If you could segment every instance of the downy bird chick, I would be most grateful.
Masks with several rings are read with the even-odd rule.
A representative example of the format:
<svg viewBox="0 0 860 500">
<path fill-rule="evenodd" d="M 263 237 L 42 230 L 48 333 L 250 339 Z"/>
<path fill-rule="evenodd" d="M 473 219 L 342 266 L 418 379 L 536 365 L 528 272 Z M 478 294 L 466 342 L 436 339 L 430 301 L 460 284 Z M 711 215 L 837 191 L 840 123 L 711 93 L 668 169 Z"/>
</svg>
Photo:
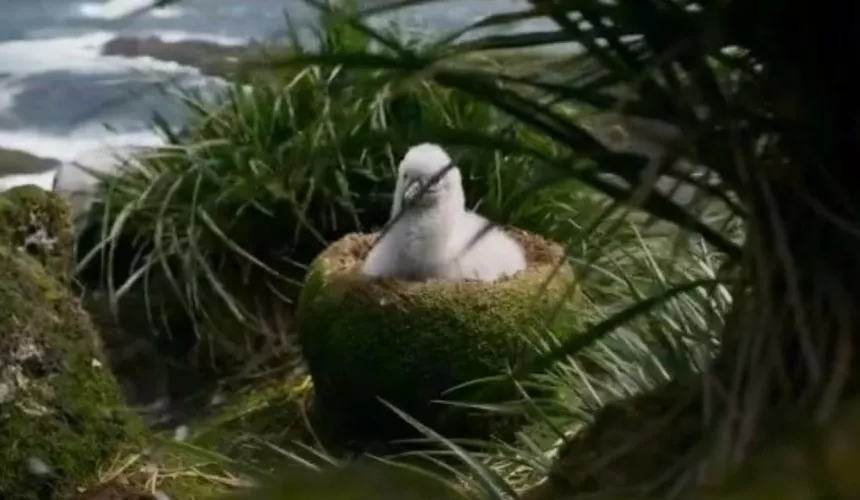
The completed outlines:
<svg viewBox="0 0 860 500">
<path fill-rule="evenodd" d="M 431 279 L 473 279 L 492 281 L 525 269 L 526 263 L 524 252 L 520 245 L 482 216 L 467 210 L 460 172 L 444 149 L 435 144 L 423 143 L 409 149 L 399 166 L 391 213 L 392 224 L 368 255 L 363 267 L 363 273 L 370 276 L 419 281 Z"/>
</svg>

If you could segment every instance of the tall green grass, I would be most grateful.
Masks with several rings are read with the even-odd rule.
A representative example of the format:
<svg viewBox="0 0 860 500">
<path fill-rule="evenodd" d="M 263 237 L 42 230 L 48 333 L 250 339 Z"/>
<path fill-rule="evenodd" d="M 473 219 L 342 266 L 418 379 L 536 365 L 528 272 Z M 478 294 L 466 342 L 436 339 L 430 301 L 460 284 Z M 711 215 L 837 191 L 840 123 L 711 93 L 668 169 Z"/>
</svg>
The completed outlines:
<svg viewBox="0 0 860 500">
<path fill-rule="evenodd" d="M 466 453 L 455 443 L 427 431 L 428 440 L 416 454 L 420 456 L 459 458 L 462 466 L 451 470 L 468 489 L 487 499 L 512 498 L 512 493 L 524 490 L 546 477 L 560 446 L 571 436 L 591 423 L 598 412 L 608 404 L 640 394 L 704 370 L 719 348 L 717 333 L 731 302 L 728 289 L 717 280 L 725 257 L 709 247 L 700 239 L 681 241 L 669 233 L 643 234 L 640 224 L 626 219 L 615 232 L 625 232 L 633 238 L 607 238 L 596 231 L 569 250 L 569 259 L 581 277 L 582 300 L 577 309 L 580 316 L 578 328 L 584 332 L 594 325 L 609 320 L 639 302 L 662 294 L 681 284 L 714 279 L 713 287 L 699 287 L 669 299 L 630 320 L 571 355 L 559 359 L 546 371 L 527 375 L 519 382 L 553 388 L 554 398 L 519 402 L 518 407 L 530 416 L 516 443 L 485 443 L 485 453 Z M 550 341 L 543 347 L 549 354 L 558 347 Z M 581 217 L 580 222 L 586 225 L 588 217 Z"/>
</svg>

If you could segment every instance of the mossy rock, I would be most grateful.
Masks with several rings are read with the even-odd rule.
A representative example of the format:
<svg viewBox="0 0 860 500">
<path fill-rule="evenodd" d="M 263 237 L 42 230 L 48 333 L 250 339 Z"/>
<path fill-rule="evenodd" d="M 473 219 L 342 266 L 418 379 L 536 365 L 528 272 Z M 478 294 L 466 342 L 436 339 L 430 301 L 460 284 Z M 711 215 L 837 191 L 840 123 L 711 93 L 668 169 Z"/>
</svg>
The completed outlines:
<svg viewBox="0 0 860 500">
<path fill-rule="evenodd" d="M 0 244 L 6 244 L 14 249 L 24 251 L 36 258 L 57 278 L 66 282 L 71 278 L 74 262 L 74 234 L 71 224 L 67 205 L 60 197 L 37 186 L 28 185 L 10 189 L 0 194 Z"/>
<path fill-rule="evenodd" d="M 91 480 L 100 466 L 125 446 L 138 444 L 143 430 L 139 422 L 125 410 L 118 386 L 101 358 L 93 325 L 65 285 L 53 277 L 35 259 L 0 244 L 0 451 L 0 486 L 4 499 L 40 499 L 39 487 L 51 487 L 59 491 Z M 28 464 L 45 464 L 51 472 L 49 476 L 37 476 L 28 470 Z"/>
<path fill-rule="evenodd" d="M 446 394 L 448 390 L 472 381 L 502 374 L 535 354 L 534 334 L 550 326 L 549 319 L 563 321 L 573 283 L 572 271 L 567 265 L 559 266 L 564 250 L 554 242 L 517 230 L 509 231 L 526 249 L 528 266 L 525 271 L 492 283 L 471 280 L 410 282 L 388 279 L 371 279 L 361 274 L 361 265 L 377 235 L 351 234 L 334 243 L 315 260 L 309 271 L 298 306 L 297 315 L 300 342 L 316 388 L 315 410 L 317 423 L 334 443 L 345 444 L 381 443 L 412 434 L 409 427 L 389 409 L 379 402 L 379 397 L 449 437 L 485 437 L 490 433 L 501 437 L 513 421 L 501 423 L 481 413 L 431 401 L 446 400 L 497 402 L 517 399 L 511 383 L 482 384 Z"/>
<path fill-rule="evenodd" d="M 702 416 L 701 381 L 695 377 L 691 379 L 676 380 L 654 390 L 625 399 L 614 401 L 601 408 L 591 423 L 568 438 L 559 449 L 546 480 L 523 493 L 523 500 L 553 500 L 596 495 L 605 491 L 637 491 L 645 485 L 653 488 L 666 487 L 665 482 L 671 479 L 665 471 L 677 470 L 688 457 L 690 447 L 702 440 Z"/>
</svg>

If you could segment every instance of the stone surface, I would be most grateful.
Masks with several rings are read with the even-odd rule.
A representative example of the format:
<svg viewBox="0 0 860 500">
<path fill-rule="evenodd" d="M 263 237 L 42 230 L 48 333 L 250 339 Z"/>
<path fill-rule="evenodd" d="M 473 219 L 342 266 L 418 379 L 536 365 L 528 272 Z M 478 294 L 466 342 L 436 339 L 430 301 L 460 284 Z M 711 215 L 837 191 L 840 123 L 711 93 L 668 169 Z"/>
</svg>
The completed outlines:
<svg viewBox="0 0 860 500">
<path fill-rule="evenodd" d="M 57 168 L 61 162 L 55 159 L 42 157 L 18 150 L 5 148 L 0 148 L 0 177 L 10 175 L 36 174 L 48 171 Z"/>
<path fill-rule="evenodd" d="M 197 68 L 204 74 L 212 76 L 228 77 L 237 71 L 240 63 L 254 54 L 254 48 L 249 46 L 221 44 L 209 41 L 199 40 L 185 40 L 173 42 L 165 41 L 157 37 L 140 37 L 118 36 L 105 44 L 102 49 L 102 55 L 118 55 L 126 57 L 134 57 L 145 56 L 164 61 L 175 62 L 182 65 Z"/>
</svg>

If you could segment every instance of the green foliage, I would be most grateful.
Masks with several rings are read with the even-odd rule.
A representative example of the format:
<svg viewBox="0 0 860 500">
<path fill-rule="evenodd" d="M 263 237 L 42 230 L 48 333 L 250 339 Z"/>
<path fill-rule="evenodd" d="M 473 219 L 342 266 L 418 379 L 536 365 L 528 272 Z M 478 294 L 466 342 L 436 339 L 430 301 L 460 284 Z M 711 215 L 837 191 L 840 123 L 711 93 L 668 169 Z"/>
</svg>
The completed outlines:
<svg viewBox="0 0 860 500">
<path fill-rule="evenodd" d="M 489 15 L 465 31 L 470 35 L 489 27 L 508 28 L 519 21 L 541 19 L 552 23 L 545 31 L 507 32 L 463 40 L 453 36 L 440 45 L 406 46 L 356 20 L 350 25 L 388 49 L 388 54 L 324 43 L 319 53 L 288 56 L 285 67 L 321 65 L 346 71 L 361 68 L 376 72 L 376 87 L 400 91 L 415 77 L 463 92 L 508 113 L 542 144 L 505 144 L 493 130 L 478 129 L 449 138 L 453 142 L 528 155 L 546 168 L 541 178 L 575 179 L 598 189 L 618 202 L 636 205 L 653 215 L 698 234 L 723 255 L 716 259 L 708 249 L 698 249 L 691 260 L 672 252 L 669 245 L 640 244 L 637 231 L 608 231 L 607 239 L 621 238 L 623 245 L 598 244 L 579 252 L 583 239 L 570 239 L 572 255 L 582 257 L 590 276 L 582 281 L 593 306 L 583 310 L 584 342 L 549 347 L 549 358 L 563 360 L 551 374 L 538 376 L 569 389 L 570 397 L 561 405 L 568 415 L 536 423 L 558 444 L 569 430 L 591 422 L 597 408 L 700 370 L 716 349 L 715 330 L 721 328 L 730 297 L 721 282 L 724 259 L 739 261 L 741 243 L 693 205 L 682 203 L 663 193 L 646 197 L 652 178 L 665 174 L 691 183 L 739 220 L 751 209 L 751 220 L 766 228 L 754 240 L 767 242 L 783 235 L 782 217 L 808 201 L 825 211 L 836 204 L 807 195 L 834 180 L 823 172 L 851 164 L 857 154 L 846 134 L 857 113 L 850 103 L 851 79 L 842 78 L 843 60 L 835 55 L 857 43 L 847 43 L 849 30 L 834 26 L 829 10 L 769 2 L 707 2 L 647 0 L 632 2 L 530 0 L 517 11 Z M 822 279 L 813 272 L 803 277 L 802 287 L 790 280 L 785 288 L 808 288 L 827 303 L 782 305 L 768 301 L 778 287 L 764 270 L 784 271 L 776 261 L 796 259 L 813 263 L 821 259 L 820 241 L 814 238 L 808 254 L 795 255 L 779 240 L 780 258 L 765 250 L 749 275 L 764 275 L 765 303 L 750 302 L 755 315 L 770 311 L 781 320 L 827 310 L 819 324 L 823 339 L 833 321 L 833 288 L 808 286 Z M 609 117 L 629 131 L 649 132 L 635 117 L 655 119 L 684 131 L 655 145 L 671 154 L 661 163 L 619 153 L 595 138 L 572 106 Z M 733 498 L 814 498 L 824 495 L 799 482 L 821 478 L 822 461 L 799 460 L 794 450 L 778 450 L 776 462 L 759 467 L 766 477 L 762 487 L 736 488 Z M 748 367 L 755 390 L 731 395 L 757 408 L 768 406 L 754 395 L 775 392 L 759 388 L 783 376 L 756 370 L 757 361 L 782 367 L 784 358 L 751 330 L 741 351 L 761 351 L 761 358 L 738 363 L 738 373 Z M 510 459 L 493 465 L 509 476 L 546 467 L 548 446 L 529 434 L 522 449 L 504 449 Z M 742 441 L 735 443 L 731 431 L 715 448 L 729 450 L 736 462 L 749 437 L 757 437 L 755 411 L 740 415 Z M 598 456 L 573 455 L 573 476 L 587 465 L 610 460 L 635 443 L 631 440 L 589 450 Z M 494 483 L 490 468 L 458 453 L 471 469 L 457 477 L 487 486 Z M 470 55 L 502 50 L 520 52 L 513 64 L 481 66 Z M 637 435 L 642 415 L 635 414 L 610 431 Z M 558 57 L 522 57 L 554 44 L 566 44 Z M 857 490 L 834 483 L 827 496 L 853 498 Z M 800 210 L 800 240 L 818 218 Z M 771 189 L 786 189 L 788 210 L 774 204 Z M 647 480 L 662 478 L 669 468 L 653 462 Z M 792 352 L 791 362 L 822 357 L 819 352 Z M 485 487 L 488 498 L 510 498 L 507 490 Z M 541 209 L 530 213 L 564 227 L 564 222 Z M 826 266 L 811 267 L 828 280 L 840 273 Z M 699 169 L 673 161 L 677 155 L 707 166 Z M 421 429 L 451 452 L 458 451 L 442 437 Z M 621 186 L 606 179 L 606 172 L 626 180 Z M 389 3 L 401 6 L 430 2 L 393 0 Z M 836 226 L 839 216 L 829 215 L 826 227 Z M 793 330 L 788 320 L 774 330 Z M 719 174 L 703 182 L 702 171 Z M 548 498 L 566 498 L 577 492 L 567 492 Z M 797 463 L 811 466 L 798 475 Z M 710 439 L 690 439 L 707 447 Z M 517 63 L 532 58 L 530 69 Z M 822 342 L 825 350 L 835 351 L 832 343 Z M 848 331 L 853 336 L 850 317 L 845 316 Z M 804 343 L 794 338 L 783 344 Z"/>
<path fill-rule="evenodd" d="M 345 14 L 317 49 L 295 51 L 272 61 L 255 85 L 262 88 L 257 97 L 234 90 L 224 107 L 201 106 L 203 120 L 211 129 L 211 144 L 200 142 L 196 151 L 219 172 L 242 172 L 242 176 L 214 175 L 219 189 L 207 188 L 212 181 L 196 171 L 186 144 L 176 151 L 181 159 L 154 193 L 193 192 L 213 212 L 247 179 L 268 179 L 252 184 L 269 212 L 280 206 L 277 218 L 265 213 L 243 195 L 217 219 L 224 238 L 214 232 L 185 240 L 190 228 L 199 230 L 204 223 L 191 224 L 187 203 L 160 203 L 171 197 L 156 193 L 149 220 L 132 213 L 125 220 L 148 220 L 142 234 L 174 235 L 160 246 L 166 256 L 194 257 L 202 248 L 230 255 L 254 269 L 262 267 L 233 250 L 249 248 L 255 257 L 261 252 L 234 221 L 255 213 L 242 227 L 266 227 L 267 234 L 286 233 L 258 246 L 278 250 L 303 264 L 326 242 L 354 229 L 369 230 L 385 222 L 394 163 L 407 145 L 426 139 L 449 145 L 464 172 L 470 199 L 495 220 L 507 220 L 566 242 L 571 256 L 582 264 L 576 270 L 587 293 L 577 328 L 558 332 L 558 338 L 581 332 L 591 340 L 571 351 L 549 342 L 546 349 L 562 361 L 548 374 L 536 375 L 539 382 L 558 389 L 566 397 L 555 401 L 533 401 L 534 421 L 521 446 L 500 448 L 478 465 L 474 455 L 457 454 L 439 435 L 428 436 L 468 464 L 456 477 L 491 498 L 505 498 L 504 488 L 490 485 L 507 479 L 527 483 L 546 473 L 550 454 L 566 431 L 589 421 L 601 405 L 697 370 L 711 357 L 716 341 L 707 331 L 728 303 L 723 288 L 702 287 L 674 290 L 686 282 L 713 281 L 721 261 L 706 248 L 691 258 L 663 238 L 659 245 L 624 222 L 628 214 L 582 187 L 583 183 L 602 190 L 617 202 L 629 201 L 639 187 L 638 174 L 654 172 L 639 158 L 614 154 L 586 134 L 580 120 L 596 108 L 609 109 L 618 101 L 600 94 L 620 81 L 595 72 L 588 58 L 553 57 L 530 50 L 540 33 L 452 44 L 400 43 L 397 36 L 368 29 Z M 736 253 L 736 240 L 726 237 L 714 222 L 692 207 L 682 207 L 660 194 L 641 204 L 647 211 L 703 233 L 708 241 L 730 254 Z M 300 124 L 275 125 L 285 115 L 272 112 L 279 107 L 313 114 L 295 118 Z M 628 186 L 618 187 L 599 175 L 603 170 L 628 180 Z M 508 17 L 508 21 L 544 15 L 537 7 Z M 576 90 L 580 78 L 593 77 L 591 93 Z M 522 51 L 480 54 L 489 46 L 494 49 L 506 45 Z M 200 291 L 212 286 L 204 279 L 187 279 Z M 482 25 L 504 24 L 505 16 L 490 16 Z M 193 172 L 176 188 L 176 171 Z M 311 249 L 302 257 L 295 241 L 305 241 Z M 177 216 L 161 217 L 161 205 L 178 212 Z M 277 259 L 258 259 L 282 273 Z M 281 94 L 285 81 L 302 90 Z M 128 192 L 139 193 L 151 185 L 146 181 Z M 636 310 L 635 300 L 656 298 Z M 277 129 L 290 140 L 262 132 Z M 190 265 L 182 276 L 200 276 Z M 220 268 L 206 274 L 224 280 Z M 542 37 L 565 40 L 565 32 Z M 689 172 L 669 172 L 688 180 Z M 322 228 L 319 239 L 309 228 Z"/>
<path fill-rule="evenodd" d="M 567 484 L 563 478 L 588 471 L 599 457 L 611 455 L 629 442 L 615 446 L 581 446 L 574 454 L 565 453 L 567 466 L 559 468 L 555 460 L 565 442 L 591 424 L 606 406 L 665 386 L 673 380 L 686 379 L 704 369 L 718 349 L 717 331 L 731 303 L 727 288 L 720 285 L 699 286 L 679 293 L 671 293 L 686 284 L 712 280 L 721 263 L 722 256 L 713 252 L 702 242 L 681 245 L 671 234 L 640 233 L 640 226 L 629 222 L 606 220 L 605 225 L 620 223 L 623 231 L 610 232 L 611 237 L 597 237 L 605 231 L 599 229 L 579 246 L 569 248 L 570 257 L 581 288 L 573 339 L 590 336 L 589 340 L 559 357 L 558 343 L 550 342 L 544 346 L 546 354 L 557 360 L 548 370 L 527 376 L 522 383 L 554 388 L 553 398 L 532 399 L 526 409 L 531 421 L 513 445 L 488 444 L 480 466 L 468 465 L 461 478 L 487 498 L 503 498 L 474 479 L 480 474 L 490 474 L 518 490 L 525 489 L 546 478 L 554 467 L 561 483 Z M 608 431 L 620 437 L 625 432 L 636 438 L 648 420 L 645 412 Z M 595 337 L 593 333 L 610 321 L 616 326 Z M 628 311 L 654 299 L 661 298 L 632 315 Z M 443 446 L 442 455 L 455 455 L 450 448 Z M 653 461 L 648 466 L 660 470 L 664 466 Z M 622 238 L 623 234 L 632 234 L 632 239 Z"/>
<path fill-rule="evenodd" d="M 160 160 L 147 162 L 152 173 L 129 188 L 115 187 L 116 212 L 108 218 L 116 229 L 142 222 L 140 235 L 156 235 L 155 248 L 142 256 L 151 268 L 177 269 L 173 278 L 191 305 L 211 296 L 232 305 L 236 287 L 224 278 L 231 266 L 256 270 L 268 281 L 308 262 L 325 243 L 349 231 L 373 229 L 385 222 L 394 164 L 407 145 L 425 139 L 450 145 L 464 171 L 470 196 L 488 215 L 565 240 L 586 294 L 577 328 L 558 332 L 560 339 L 579 332 L 588 342 L 545 346 L 556 363 L 552 370 L 535 376 L 540 383 L 561 389 L 562 400 L 533 402 L 534 422 L 521 447 L 502 447 L 482 465 L 437 435 L 429 436 L 467 464 L 456 476 L 490 498 L 506 498 L 498 473 L 509 479 L 545 475 L 551 452 L 569 430 L 589 422 L 605 403 L 636 394 L 701 369 L 717 348 L 713 332 L 729 301 L 717 275 L 723 260 L 704 247 L 683 253 L 702 241 L 683 241 L 678 252 L 668 239 L 642 235 L 619 214 L 619 204 L 629 201 L 653 215 L 700 233 L 706 241 L 732 258 L 738 255 L 738 241 L 693 204 L 686 206 L 664 193 L 644 198 L 642 177 L 666 173 L 696 185 L 711 197 L 706 208 L 743 217 L 725 181 L 707 185 L 687 169 L 616 153 L 589 134 L 581 118 L 595 111 L 611 114 L 620 109 L 686 126 L 703 134 L 689 145 L 678 140 L 678 153 L 722 167 L 729 164 L 724 114 L 705 124 L 692 112 L 697 102 L 681 102 L 695 72 L 694 84 L 723 79 L 708 59 L 678 57 L 680 76 L 657 59 L 660 33 L 645 25 L 653 19 L 648 6 L 626 9 L 603 2 L 582 2 L 580 17 L 593 22 L 592 32 L 566 20 L 566 7 L 537 0 L 520 12 L 488 17 L 474 29 L 543 16 L 557 23 L 556 32 L 508 34 L 443 44 L 403 43 L 390 33 L 373 30 L 348 15 L 337 15 L 316 50 L 298 49 L 272 61 L 250 95 L 234 88 L 222 106 L 201 106 L 192 141 L 176 139 L 176 150 L 165 149 Z M 584 42 L 585 55 L 552 57 L 531 50 L 552 42 Z M 582 183 L 598 189 L 618 203 L 607 207 L 603 199 L 582 191 Z M 627 180 L 621 187 L 606 180 L 605 172 Z M 624 37 L 641 28 L 647 38 Z M 676 19 L 702 19 L 677 11 Z M 641 18 L 631 19 L 629 13 L 641 8 Z M 597 36 L 610 39 L 608 46 L 595 41 Z M 602 14 L 620 29 L 599 21 Z"/>
<path fill-rule="evenodd" d="M 517 145 L 512 148 L 541 159 L 547 176 L 579 180 L 618 201 L 639 206 L 648 213 L 699 234 L 718 249 L 736 258 L 740 254 L 737 245 L 701 217 L 694 205 L 677 202 L 670 193 L 653 191 L 653 180 L 662 174 L 697 187 L 701 198 L 725 205 L 737 218 L 745 215 L 732 193 L 737 173 L 732 170 L 739 155 L 753 155 L 754 135 L 737 139 L 730 135 L 732 112 L 725 104 L 728 97 L 742 97 L 747 79 L 754 77 L 753 64 L 742 50 L 728 54 L 718 45 L 717 32 L 694 29 L 720 16 L 722 7 L 692 8 L 687 0 L 659 7 L 664 2 L 608 3 L 597 0 L 561 5 L 543 0 L 534 0 L 522 9 L 490 14 L 459 32 L 442 36 L 439 42 L 418 47 L 406 46 L 376 29 L 360 16 L 353 17 L 349 25 L 390 49 L 389 55 L 327 46 L 311 54 L 296 54 L 279 60 L 282 67 L 318 64 L 385 72 L 388 81 L 402 81 L 419 75 L 502 110 L 510 119 L 556 147 L 538 151 Z M 594 117 L 667 154 L 661 161 L 652 161 L 601 140 L 609 135 L 608 127 L 596 135 L 586 119 Z M 528 20 L 549 21 L 551 28 L 541 31 L 518 30 L 516 24 Z M 375 13 L 433 1 L 405 2 L 381 2 Z M 487 145 L 493 138 L 480 131 L 470 136 L 459 136 L 466 143 Z M 510 64 L 477 64 L 502 53 Z M 703 169 L 692 167 L 701 160 L 715 175 L 701 176 Z M 332 7 L 311 0 L 324 13 Z M 505 34 L 485 34 L 488 28 L 497 28 Z M 609 181 L 608 173 L 624 182 Z M 515 63 L 510 63 L 510 53 L 516 54 Z M 701 108 L 712 113 L 705 119 Z M 752 106 L 746 99 L 738 104 Z"/>
<path fill-rule="evenodd" d="M 271 377 L 265 382 L 246 386 L 236 393 L 229 396 L 224 404 L 218 406 L 216 414 L 194 425 L 191 441 L 194 445 L 221 453 L 231 459 L 259 467 L 270 467 L 299 456 L 292 450 L 305 448 L 313 444 L 315 437 L 309 423 L 307 412 L 312 393 L 312 386 L 309 376 L 294 376 L 284 376 L 283 380 Z"/>
<path fill-rule="evenodd" d="M 232 338 L 227 344 L 240 347 L 247 338 L 272 328 L 271 313 L 286 308 L 285 302 L 271 299 L 273 294 L 289 302 L 295 297 L 307 265 L 330 242 L 350 232 L 375 230 L 388 220 L 397 162 L 408 147 L 423 140 L 448 144 L 463 173 L 469 202 L 494 220 L 566 235 L 573 231 L 565 222 L 567 213 L 581 196 L 575 187 L 530 193 L 534 161 L 516 152 L 516 144 L 530 144 L 531 149 L 544 150 L 552 146 L 507 120 L 490 106 L 419 77 L 381 84 L 377 73 L 307 65 L 300 68 L 263 72 L 229 89 L 213 103 L 188 98 L 193 120 L 181 138 L 162 128 L 170 144 L 140 158 L 141 168 L 105 183 L 94 225 L 101 227 L 102 242 L 88 259 L 103 258 L 107 270 L 120 257 L 134 262 L 127 276 L 109 276 L 110 286 L 117 296 L 133 288 L 152 288 L 157 295 L 174 294 L 199 331 Z M 366 35 L 351 28 L 339 10 L 326 15 L 316 41 L 326 49 L 387 52 Z M 482 131 L 511 146 L 511 151 L 495 152 L 473 147 L 461 147 L 457 134 Z M 515 209 L 508 208 L 511 197 L 530 198 L 535 203 Z M 308 51 L 295 40 L 287 52 L 300 54 Z M 131 241 L 131 249 L 121 247 Z"/>
<path fill-rule="evenodd" d="M 507 145 L 482 132 L 457 135 L 462 143 L 533 157 L 538 175 L 532 178 L 584 183 L 607 195 L 613 201 L 596 215 L 577 213 L 572 224 L 577 230 L 566 235 L 570 256 L 581 261 L 580 277 L 591 305 L 582 309 L 582 322 L 569 342 L 547 346 L 547 356 L 535 368 L 546 368 L 549 361 L 560 361 L 549 374 L 537 373 L 536 378 L 568 388 L 569 397 L 534 409 L 546 436 L 536 444 L 534 435 L 526 438 L 530 453 L 515 458 L 529 470 L 547 467 L 547 450 L 565 438 L 566 431 L 583 426 L 605 403 L 655 388 L 675 378 L 698 372 L 709 363 L 718 345 L 714 335 L 730 302 L 723 284 L 725 266 L 738 261 L 741 239 L 733 227 L 746 215 L 733 190 L 737 185 L 736 164 L 756 157 L 751 139 L 760 137 L 757 130 L 743 129 L 751 134 L 735 137 L 734 108 L 725 106 L 726 99 L 741 95 L 739 81 L 752 75 L 750 62 L 721 52 L 711 31 L 692 28 L 707 25 L 719 12 L 719 6 L 687 10 L 687 2 L 579 2 L 571 4 L 534 0 L 520 10 L 489 15 L 463 32 L 421 47 L 406 47 L 370 26 L 366 19 L 353 17 L 351 25 L 390 49 L 393 55 L 324 48 L 312 54 L 297 54 L 281 60 L 283 67 L 317 64 L 377 71 L 382 81 L 400 82 L 418 75 L 495 107 L 546 143 L 536 149 L 530 144 Z M 671 240 L 656 245 L 626 223 L 632 217 L 642 222 L 642 213 L 628 213 L 624 205 L 644 210 L 646 216 L 665 220 L 696 236 L 679 239 L 678 249 L 689 252 L 690 246 L 707 245 L 691 256 L 675 252 Z M 666 155 L 662 160 L 633 154 L 608 139 L 612 126 Z M 512 28 L 518 21 L 541 19 L 552 24 L 548 30 L 485 35 L 481 28 Z M 692 203 L 664 189 L 654 190 L 660 176 L 695 186 Z M 527 64 L 476 64 L 478 58 L 490 59 L 499 52 L 518 52 L 523 61 L 536 54 Z M 642 226 L 650 233 L 667 232 L 665 227 L 651 222 Z M 669 132 L 649 142 L 649 136 L 664 126 Z M 542 49 L 557 44 L 557 57 L 549 56 Z M 431 2 L 390 2 L 399 6 Z M 587 50 L 569 50 L 574 42 Z M 591 117 L 604 126 L 589 125 Z"/>
</svg>

